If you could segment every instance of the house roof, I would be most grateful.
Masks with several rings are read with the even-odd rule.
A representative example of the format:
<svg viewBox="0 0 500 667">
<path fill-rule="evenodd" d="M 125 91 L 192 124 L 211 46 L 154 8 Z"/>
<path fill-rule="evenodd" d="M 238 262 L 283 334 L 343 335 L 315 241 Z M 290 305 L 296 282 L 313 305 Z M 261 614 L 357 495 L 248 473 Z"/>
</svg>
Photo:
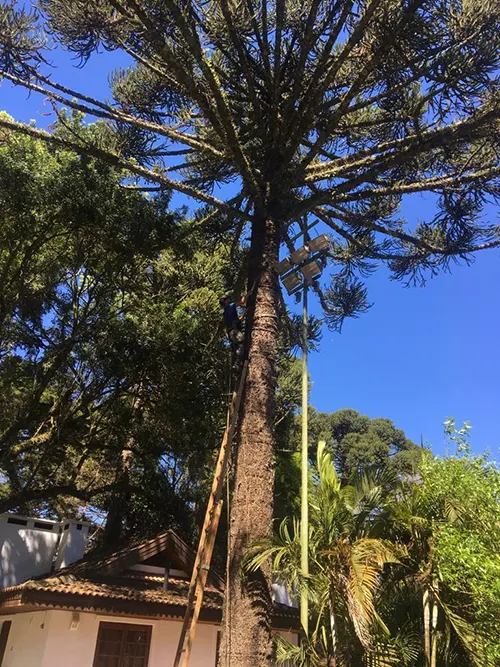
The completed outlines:
<svg viewBox="0 0 500 667">
<path fill-rule="evenodd" d="M 194 566 L 196 555 L 192 548 L 172 530 L 168 530 L 151 539 L 135 544 L 128 545 L 118 551 L 110 552 L 90 552 L 87 556 L 64 569 L 59 574 L 83 576 L 90 574 L 105 575 L 116 575 L 128 569 L 160 554 L 165 554 L 164 562 L 169 562 L 171 566 L 175 565 L 180 569 L 190 574 Z M 224 581 L 212 568 L 208 575 L 208 583 L 220 589 L 224 588 Z"/>
<path fill-rule="evenodd" d="M 34 608 L 56 608 L 138 616 L 183 618 L 188 594 L 189 580 L 178 576 L 169 576 L 167 590 L 164 590 L 164 576 L 130 569 L 163 553 L 172 566 L 190 573 L 194 565 L 195 553 L 177 534 L 169 530 L 150 540 L 128 547 L 107 555 L 94 553 L 62 570 L 0 591 L 0 614 L 19 612 Z M 200 615 L 202 621 L 221 622 L 224 582 L 218 574 L 210 570 Z M 273 625 L 278 628 L 295 627 L 298 621 L 297 610 L 275 602 L 273 612 Z"/>
</svg>

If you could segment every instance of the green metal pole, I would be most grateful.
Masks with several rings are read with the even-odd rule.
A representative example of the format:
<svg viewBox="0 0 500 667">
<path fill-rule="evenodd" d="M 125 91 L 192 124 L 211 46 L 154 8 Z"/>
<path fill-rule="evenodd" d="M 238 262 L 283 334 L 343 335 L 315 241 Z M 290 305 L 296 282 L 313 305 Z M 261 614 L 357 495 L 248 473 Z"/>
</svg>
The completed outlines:
<svg viewBox="0 0 500 667">
<path fill-rule="evenodd" d="M 308 550 L 308 532 L 309 528 L 308 513 L 308 376 L 307 355 L 308 333 L 308 317 L 307 306 L 308 286 L 306 281 L 303 290 L 303 310 L 302 333 L 302 435 L 301 458 L 301 568 L 303 576 L 307 577 L 309 573 Z M 308 598 L 306 592 L 302 590 L 300 604 L 300 618 L 304 633 L 307 637 L 308 631 Z"/>
</svg>

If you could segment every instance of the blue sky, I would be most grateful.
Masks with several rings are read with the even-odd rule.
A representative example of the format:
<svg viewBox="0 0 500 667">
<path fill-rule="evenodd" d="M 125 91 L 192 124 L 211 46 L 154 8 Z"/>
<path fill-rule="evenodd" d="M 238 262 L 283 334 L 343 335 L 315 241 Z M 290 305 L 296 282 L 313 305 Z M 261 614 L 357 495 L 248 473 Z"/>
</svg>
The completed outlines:
<svg viewBox="0 0 500 667">
<path fill-rule="evenodd" d="M 489 449 L 495 458 L 500 458 L 500 356 L 499 352 L 500 308 L 500 249 L 479 254 L 471 266 L 454 266 L 451 273 L 443 273 L 427 282 L 426 286 L 405 288 L 402 284 L 390 280 L 384 268 L 369 279 L 369 299 L 374 305 L 368 313 L 355 320 L 347 321 L 341 335 L 324 330 L 320 351 L 310 355 L 310 370 L 312 383 L 311 402 L 319 410 L 329 412 L 348 406 L 372 417 L 389 417 L 417 443 L 422 439 L 438 454 L 445 451 L 442 422 L 450 415 L 458 421 L 469 420 L 472 425 L 472 447 L 479 452 Z M 81 70 L 75 67 L 57 51 L 54 56 L 58 64 L 54 79 L 97 97 L 105 97 L 107 90 L 107 74 L 111 68 L 126 64 L 121 53 L 110 53 L 94 58 Z M 25 122 L 34 119 L 40 128 L 54 121 L 50 105 L 37 95 L 28 96 L 25 90 L 14 89 L 7 81 L 0 84 L 0 109 Z M 403 211 L 411 224 L 433 216 L 432 200 L 422 195 L 413 195 Z M 487 211 L 490 222 L 498 222 L 496 211 L 492 208 Z M 312 312 L 320 317 L 318 305 L 313 303 Z"/>
</svg>

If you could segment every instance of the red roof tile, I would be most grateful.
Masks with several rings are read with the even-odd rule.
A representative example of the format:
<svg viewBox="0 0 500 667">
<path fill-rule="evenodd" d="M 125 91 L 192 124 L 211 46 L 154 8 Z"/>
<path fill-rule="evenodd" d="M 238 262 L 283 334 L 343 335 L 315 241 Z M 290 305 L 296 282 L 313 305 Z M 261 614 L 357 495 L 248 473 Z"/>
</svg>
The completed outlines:
<svg viewBox="0 0 500 667">
<path fill-rule="evenodd" d="M 194 552 L 171 530 L 154 539 L 132 547 L 128 547 L 105 557 L 100 554 L 90 554 L 84 559 L 56 573 L 26 582 L 18 586 L 0 590 L 0 607 L 11 607 L 13 601 L 17 601 L 19 611 L 23 605 L 31 605 L 54 608 L 73 608 L 97 610 L 153 616 L 183 617 L 187 600 L 189 580 L 178 577 L 169 576 L 167 591 L 163 590 L 164 576 L 128 569 L 166 548 L 173 549 L 179 561 L 187 567 L 194 559 Z M 202 615 L 216 622 L 220 621 L 224 593 L 222 579 L 213 571 L 203 597 Z M 277 627 L 297 625 L 298 610 L 280 604 L 274 604 L 274 615 Z"/>
</svg>

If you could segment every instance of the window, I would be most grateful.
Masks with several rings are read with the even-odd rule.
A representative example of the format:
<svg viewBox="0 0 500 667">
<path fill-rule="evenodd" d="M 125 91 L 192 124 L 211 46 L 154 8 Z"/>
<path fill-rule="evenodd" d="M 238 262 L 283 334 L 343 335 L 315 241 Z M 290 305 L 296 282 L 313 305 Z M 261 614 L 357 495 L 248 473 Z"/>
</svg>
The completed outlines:
<svg viewBox="0 0 500 667">
<path fill-rule="evenodd" d="M 8 520 L 7 518 L 7 523 L 15 525 L 26 526 L 27 526 L 28 522 L 28 521 L 24 519 L 10 518 Z"/>
<path fill-rule="evenodd" d="M 147 625 L 137 625 L 116 623 L 100 622 L 93 667 L 147 667 L 149 654 L 152 627 Z"/>
<path fill-rule="evenodd" d="M 6 649 L 11 625 L 11 621 L 4 621 L 1 626 L 0 635 L 0 667 L 3 663 L 4 654 Z"/>
<path fill-rule="evenodd" d="M 34 523 L 34 527 L 40 529 L 51 531 L 52 531 L 55 524 L 53 524 L 46 522 L 39 521 L 35 521 Z"/>
</svg>

